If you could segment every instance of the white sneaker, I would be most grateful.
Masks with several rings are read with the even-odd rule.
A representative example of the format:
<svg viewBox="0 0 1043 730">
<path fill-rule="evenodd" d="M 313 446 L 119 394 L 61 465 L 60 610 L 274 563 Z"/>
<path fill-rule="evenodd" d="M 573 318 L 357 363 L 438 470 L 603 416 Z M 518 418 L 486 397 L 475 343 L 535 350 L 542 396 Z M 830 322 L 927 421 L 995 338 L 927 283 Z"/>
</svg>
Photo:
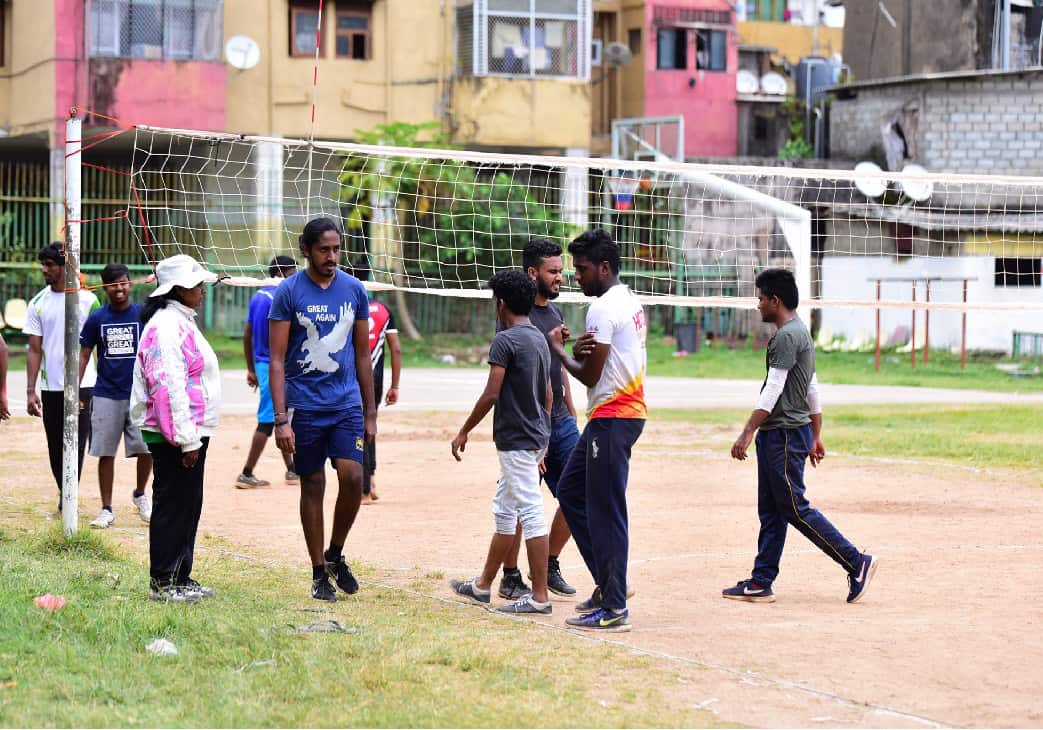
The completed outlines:
<svg viewBox="0 0 1043 730">
<path fill-rule="evenodd" d="M 98 516 L 94 520 L 89 523 L 91 527 L 102 529 L 110 527 L 114 522 L 115 518 L 114 513 L 106 509 L 102 509 Z"/>
<path fill-rule="evenodd" d="M 150 522 L 152 511 L 152 505 L 149 497 L 145 492 L 141 496 L 133 497 L 132 500 L 137 509 L 142 520 L 146 523 Z"/>
</svg>

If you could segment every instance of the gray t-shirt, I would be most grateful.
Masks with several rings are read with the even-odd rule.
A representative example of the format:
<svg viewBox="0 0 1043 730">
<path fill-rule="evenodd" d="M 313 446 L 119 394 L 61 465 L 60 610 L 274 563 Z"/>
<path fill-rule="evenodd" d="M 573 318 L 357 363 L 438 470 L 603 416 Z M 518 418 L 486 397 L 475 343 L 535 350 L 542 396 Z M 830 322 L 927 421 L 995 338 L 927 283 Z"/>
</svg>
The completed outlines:
<svg viewBox="0 0 1043 730">
<path fill-rule="evenodd" d="M 807 328 L 801 320 L 795 317 L 779 328 L 768 344 L 766 356 L 766 365 L 768 369 L 774 368 L 788 370 L 788 375 L 782 392 L 774 408 L 760 428 L 764 430 L 797 428 L 810 422 L 810 414 L 807 399 L 807 391 L 815 370 L 815 353 L 814 344 Z"/>
<path fill-rule="evenodd" d="M 488 361 L 490 365 L 502 366 L 506 370 L 499 398 L 494 411 L 493 432 L 496 448 L 502 451 L 547 449 L 550 435 L 550 415 L 546 409 L 546 393 L 550 376 L 551 358 L 545 336 L 533 324 L 518 324 L 496 334 L 491 346 Z"/>
<path fill-rule="evenodd" d="M 561 360 L 553 350 L 550 351 L 551 361 L 550 377 L 553 396 L 552 419 L 556 420 L 571 415 L 565 402 Z M 529 315 L 531 323 L 546 335 L 552 330 L 565 323 L 559 307 L 549 302 L 546 306 L 534 305 Z M 500 332 L 503 328 L 502 324 L 497 320 L 496 331 Z"/>
</svg>

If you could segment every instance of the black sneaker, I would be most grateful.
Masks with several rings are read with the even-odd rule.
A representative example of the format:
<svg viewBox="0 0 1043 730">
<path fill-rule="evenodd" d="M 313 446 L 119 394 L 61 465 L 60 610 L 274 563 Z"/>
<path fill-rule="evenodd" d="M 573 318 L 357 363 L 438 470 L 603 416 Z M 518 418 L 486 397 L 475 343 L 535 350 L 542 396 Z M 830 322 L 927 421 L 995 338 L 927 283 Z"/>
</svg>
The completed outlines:
<svg viewBox="0 0 1043 730">
<path fill-rule="evenodd" d="M 187 591 L 198 593 L 201 598 L 213 598 L 216 594 L 215 590 L 210 587 L 204 586 L 191 578 L 189 578 L 178 584 L 178 587 L 182 588 Z"/>
<path fill-rule="evenodd" d="M 328 577 L 324 576 L 312 581 L 312 585 L 311 594 L 314 599 L 322 601 L 335 602 L 337 599 L 335 590 L 330 582 Z"/>
<path fill-rule="evenodd" d="M 553 593 L 563 596 L 572 596 L 576 594 L 576 589 L 566 582 L 560 571 L 560 566 L 557 558 L 550 557 L 548 563 L 547 587 Z"/>
<path fill-rule="evenodd" d="M 738 582 L 734 587 L 727 588 L 722 591 L 722 597 L 729 599 L 751 602 L 775 602 L 775 597 L 770 587 L 763 587 L 751 579 Z"/>
<path fill-rule="evenodd" d="M 199 593 L 186 588 L 169 584 L 163 585 L 151 584 L 149 594 L 149 600 L 153 601 L 184 604 L 191 604 L 198 603 L 202 597 Z"/>
<path fill-rule="evenodd" d="M 504 573 L 499 585 L 498 592 L 499 596 L 508 600 L 515 601 L 531 593 L 531 588 L 526 584 L 521 576 L 520 572 L 515 573 Z"/>
<path fill-rule="evenodd" d="M 517 601 L 497 607 L 495 611 L 511 614 L 538 614 L 547 615 L 552 613 L 552 606 L 550 602 L 541 603 L 534 600 L 531 594 L 525 596 Z"/>
<path fill-rule="evenodd" d="M 860 600 L 865 594 L 868 588 L 870 582 L 874 576 L 879 564 L 879 559 L 868 554 L 864 554 L 857 573 L 848 575 L 849 590 L 849 594 L 847 598 L 847 603 L 854 603 Z"/>
<path fill-rule="evenodd" d="M 342 555 L 336 561 L 332 562 L 327 559 L 325 564 L 327 573 L 336 583 L 337 587 L 342 591 L 350 595 L 357 593 L 359 589 L 359 585 Z"/>
<path fill-rule="evenodd" d="M 490 602 L 490 591 L 479 589 L 476 585 L 477 578 L 465 581 L 455 580 L 451 580 L 450 585 L 456 594 L 469 598 L 479 603 L 488 605 Z"/>
</svg>

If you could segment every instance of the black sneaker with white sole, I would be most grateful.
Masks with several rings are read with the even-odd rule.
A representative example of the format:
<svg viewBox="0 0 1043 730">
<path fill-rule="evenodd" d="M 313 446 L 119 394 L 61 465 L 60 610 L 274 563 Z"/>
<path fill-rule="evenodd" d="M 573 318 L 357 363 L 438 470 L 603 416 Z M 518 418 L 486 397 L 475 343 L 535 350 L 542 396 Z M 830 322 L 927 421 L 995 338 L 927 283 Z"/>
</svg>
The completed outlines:
<svg viewBox="0 0 1043 730">
<path fill-rule="evenodd" d="M 189 578 L 177 585 L 179 587 L 187 591 L 198 593 L 200 597 L 205 599 L 212 598 L 216 595 L 216 591 L 212 587 L 204 586 L 191 578 Z"/>
<path fill-rule="evenodd" d="M 854 603 L 863 598 L 878 567 L 879 559 L 867 554 L 863 554 L 858 572 L 848 575 L 849 593 L 847 599 L 847 603 Z"/>
<path fill-rule="evenodd" d="M 483 591 L 476 586 L 477 578 L 465 581 L 451 580 L 450 584 L 456 594 L 469 598 L 479 603 L 487 605 L 490 603 L 491 592 L 488 590 Z"/>
<path fill-rule="evenodd" d="M 335 602 L 337 599 L 336 592 L 327 576 L 323 576 L 312 581 L 311 595 L 313 599 L 329 602 Z"/>
<path fill-rule="evenodd" d="M 149 600 L 153 601 L 183 604 L 191 604 L 198 603 L 202 597 L 199 593 L 187 588 L 170 584 L 163 585 L 157 584 L 150 585 Z"/>
<path fill-rule="evenodd" d="M 353 575 L 343 556 L 339 556 L 336 561 L 330 561 L 328 556 L 324 556 L 327 574 L 335 581 L 338 588 L 349 595 L 357 593 L 359 589 L 359 585 L 356 579 Z"/>
<path fill-rule="evenodd" d="M 511 614 L 538 614 L 547 615 L 552 613 L 552 606 L 550 601 L 541 603 L 534 600 L 531 594 L 513 602 L 497 607 L 495 611 Z"/>
<path fill-rule="evenodd" d="M 722 591 L 722 597 L 727 599 L 738 600 L 749 602 L 775 602 L 775 597 L 770 587 L 761 586 L 750 578 L 739 582 L 733 587 L 727 588 Z"/>
<path fill-rule="evenodd" d="M 531 589 L 524 581 L 519 570 L 509 573 L 505 572 L 499 584 L 498 591 L 498 595 L 503 598 L 512 601 L 518 600 L 531 593 Z"/>
</svg>

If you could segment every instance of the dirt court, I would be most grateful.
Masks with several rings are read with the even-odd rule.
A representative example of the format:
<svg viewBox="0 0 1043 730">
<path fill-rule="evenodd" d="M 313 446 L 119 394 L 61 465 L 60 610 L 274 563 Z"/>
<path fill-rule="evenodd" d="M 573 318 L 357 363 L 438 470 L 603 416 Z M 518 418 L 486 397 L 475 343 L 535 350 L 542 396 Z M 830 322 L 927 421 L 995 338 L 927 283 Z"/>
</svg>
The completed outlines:
<svg viewBox="0 0 1043 730">
<path fill-rule="evenodd" d="M 721 720 L 759 726 L 931 727 L 936 726 L 1043 726 L 1043 613 L 1034 598 L 1043 548 L 1039 531 L 1041 490 L 1012 476 L 930 464 L 919 465 L 834 456 L 810 476 L 810 498 L 857 544 L 883 559 L 877 577 L 863 603 L 846 605 L 846 582 L 842 570 L 792 529 L 774 604 L 749 604 L 722 600 L 719 590 L 750 574 L 757 533 L 754 461 L 739 464 L 726 457 L 737 424 L 708 427 L 650 422 L 635 450 L 629 487 L 633 631 L 610 639 L 653 656 L 678 673 L 678 687 L 666 689 L 672 698 L 715 711 Z M 363 508 L 345 550 L 350 559 L 376 566 L 375 580 L 450 601 L 449 577 L 470 578 L 480 567 L 492 528 L 491 501 L 497 466 L 489 419 L 474 433 L 462 464 L 454 463 L 448 445 L 464 415 L 420 412 L 381 410 L 378 475 L 380 503 Z M 297 513 L 297 490 L 275 479 L 270 489 L 246 491 L 233 488 L 254 423 L 250 416 L 225 417 L 209 453 L 202 529 L 270 562 L 299 570 L 306 593 L 306 555 Z M 38 498 L 41 516 L 53 508 L 55 491 L 46 463 L 40 422 L 22 416 L 0 427 L 9 469 L 0 489 L 9 498 Z M 147 532 L 129 506 L 132 465 L 117 461 L 116 534 L 141 542 Z M 571 543 L 562 556 L 563 572 L 586 598 L 593 585 Z M 97 512 L 96 462 L 88 457 L 81 489 L 81 514 L 91 518 Z M 272 443 L 256 472 L 263 477 L 281 476 L 282 465 Z M 561 630 L 573 602 L 557 599 L 547 630 Z M 442 581 L 417 580 L 441 572 Z"/>
</svg>

